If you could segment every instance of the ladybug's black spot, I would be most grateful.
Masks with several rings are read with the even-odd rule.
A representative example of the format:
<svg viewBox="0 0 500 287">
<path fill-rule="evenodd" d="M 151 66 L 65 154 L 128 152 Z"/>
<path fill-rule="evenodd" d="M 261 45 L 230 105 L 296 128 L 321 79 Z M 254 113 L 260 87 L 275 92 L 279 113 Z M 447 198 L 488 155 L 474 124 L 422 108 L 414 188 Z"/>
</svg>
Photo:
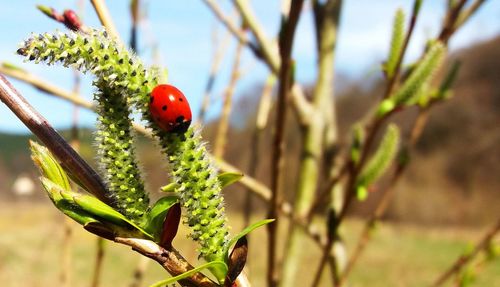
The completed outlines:
<svg viewBox="0 0 500 287">
<path fill-rule="evenodd" d="M 178 99 L 180 100 L 178 101 L 183 102 L 183 99 L 181 98 Z"/>
<path fill-rule="evenodd" d="M 153 103 L 154 99 L 154 97 L 150 97 L 150 103 Z"/>
<path fill-rule="evenodd" d="M 162 110 L 165 111 L 167 110 L 167 105 L 163 105 L 165 106 L 162 106 Z"/>
</svg>

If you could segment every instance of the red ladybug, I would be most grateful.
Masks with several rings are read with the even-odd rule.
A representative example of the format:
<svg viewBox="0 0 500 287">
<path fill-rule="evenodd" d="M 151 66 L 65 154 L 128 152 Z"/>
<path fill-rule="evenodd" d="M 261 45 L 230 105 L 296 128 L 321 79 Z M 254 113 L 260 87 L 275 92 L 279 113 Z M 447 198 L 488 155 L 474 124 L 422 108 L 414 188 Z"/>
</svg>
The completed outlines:
<svg viewBox="0 0 500 287">
<path fill-rule="evenodd" d="M 151 93 L 149 107 L 151 115 L 158 126 L 165 131 L 170 132 L 183 133 L 189 128 L 192 118 L 191 110 L 188 102 L 185 96 L 180 90 L 173 86 L 165 84 L 162 84 L 155 87 Z"/>
</svg>

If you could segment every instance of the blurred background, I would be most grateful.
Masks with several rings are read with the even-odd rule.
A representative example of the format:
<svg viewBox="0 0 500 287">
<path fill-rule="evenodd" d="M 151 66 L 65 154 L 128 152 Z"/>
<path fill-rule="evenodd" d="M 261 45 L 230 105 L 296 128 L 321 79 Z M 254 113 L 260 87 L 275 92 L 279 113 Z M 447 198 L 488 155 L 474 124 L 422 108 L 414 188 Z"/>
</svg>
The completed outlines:
<svg viewBox="0 0 500 287">
<path fill-rule="evenodd" d="M 498 218 L 500 200 L 500 1 L 487 1 L 451 41 L 450 59 L 460 59 L 462 67 L 454 88 L 453 99 L 436 107 L 413 156 L 411 166 L 397 187 L 398 191 L 385 216 L 387 221 L 359 264 L 366 269 L 353 272 L 353 286 L 407 286 L 421 286 L 468 247 L 483 228 Z M 42 191 L 28 151 L 29 132 L 4 105 L 0 105 L 0 281 L 2 286 L 42 286 L 58 284 L 60 275 L 60 245 L 63 237 L 62 218 Z M 189 99 L 194 116 L 199 116 L 206 83 L 215 57 L 220 57 L 220 64 L 207 113 L 203 119 L 205 138 L 209 144 L 214 140 L 222 105 L 222 97 L 230 79 L 236 43 L 201 1 L 162 1 L 146 0 L 141 2 L 137 52 L 146 62 L 168 68 L 169 82 L 179 87 Z M 393 12 L 400 6 L 409 12 L 413 1 L 387 1 L 347 0 L 343 6 L 336 57 L 335 93 L 342 142 L 349 141 L 348 130 L 368 110 L 383 91 L 380 65 L 388 51 Z M 61 10 L 69 8 L 78 11 L 86 26 L 99 27 L 99 22 L 91 5 L 85 1 L 30 1 L 2 1 L 0 5 L 1 21 L 0 62 L 13 64 L 65 89 L 72 90 L 75 75 L 64 68 L 24 63 L 15 53 L 18 43 L 34 33 L 66 29 L 38 11 L 35 5 L 42 4 Z M 268 71 L 249 51 L 243 50 L 241 58 L 241 75 L 236 85 L 225 156 L 227 161 L 244 171 L 248 168 L 258 102 Z M 75 117 L 74 107 L 69 103 L 43 93 L 22 81 L 12 80 L 17 89 L 69 140 Z M 311 8 L 307 5 L 299 24 L 293 54 L 297 64 L 297 79 L 309 94 L 316 75 L 316 56 Z M 140 257 L 120 246 L 108 246 L 101 286 L 129 286 Z M 426 40 L 435 35 L 443 18 L 446 1 L 425 1 L 407 56 L 408 63 L 418 57 Z M 92 271 L 95 245 L 91 236 L 80 230 L 76 225 L 73 236 L 72 286 L 88 286 Z M 159 187 L 168 183 L 164 171 L 165 164 L 149 140 L 139 137 L 139 151 L 149 190 L 157 197 Z M 81 108 L 77 113 L 80 141 L 80 153 L 93 165 L 95 153 L 92 143 L 95 114 Z M 252 4 L 268 35 L 275 35 L 279 27 L 279 1 L 258 1 Z M 287 138 L 287 190 L 293 191 L 297 172 L 300 131 L 289 128 Z M 106 1 L 123 40 L 129 42 L 131 22 L 129 1 Z M 256 178 L 269 185 L 270 156 L 271 130 L 270 126 L 262 133 Z M 243 188 L 235 185 L 225 191 L 234 231 L 242 229 Z M 361 226 L 360 219 L 370 214 L 378 198 L 375 191 L 366 202 L 359 203 L 351 213 L 346 242 L 355 237 Z M 500 286 L 500 261 L 485 271 L 475 286 Z M 250 249 L 255 260 L 250 260 L 250 275 L 259 287 L 264 283 L 258 245 Z M 151 263 L 145 276 L 147 284 L 165 276 L 161 268 Z M 81 97 L 92 100 L 91 76 L 81 76 Z M 397 116 L 396 122 L 405 128 L 416 116 L 412 111 Z M 196 254 L 182 235 L 177 238 L 180 250 L 192 250 L 187 257 L 196 258 Z M 254 197 L 254 218 L 262 218 L 266 208 Z M 230 12 L 230 3 L 219 4 Z M 260 230 L 255 237 L 266 235 Z M 291 127 L 295 117 L 289 117 Z M 396 255 L 386 250 L 398 250 Z"/>
</svg>

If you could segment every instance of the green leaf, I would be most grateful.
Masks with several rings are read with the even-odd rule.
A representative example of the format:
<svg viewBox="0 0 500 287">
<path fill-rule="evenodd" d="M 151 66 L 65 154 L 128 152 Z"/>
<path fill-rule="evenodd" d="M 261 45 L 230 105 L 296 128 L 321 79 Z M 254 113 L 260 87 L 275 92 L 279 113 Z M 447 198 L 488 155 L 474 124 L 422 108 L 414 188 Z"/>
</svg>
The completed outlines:
<svg viewBox="0 0 500 287">
<path fill-rule="evenodd" d="M 155 238 L 158 238 L 163 226 L 163 222 L 168 211 L 178 200 L 178 196 L 166 196 L 159 199 L 153 206 L 147 216 L 147 221 L 144 229 L 148 232 L 154 235 Z"/>
<path fill-rule="evenodd" d="M 57 208 L 66 215 L 80 224 L 83 225 L 87 224 L 91 222 L 98 222 L 98 220 L 88 213 L 79 207 L 71 200 L 69 201 L 61 196 L 62 191 L 60 187 L 48 179 L 43 177 L 41 179 L 43 187 L 48 193 L 49 197 Z"/>
<path fill-rule="evenodd" d="M 178 281 L 184 279 L 193 275 L 205 269 L 214 267 L 219 266 L 219 268 L 225 268 L 227 273 L 227 264 L 221 261 L 214 261 L 207 263 L 203 264 L 198 267 L 194 268 L 191 270 L 183 273 L 177 276 L 164 280 L 155 283 L 149 286 L 152 287 L 160 287 L 177 282 Z"/>
<path fill-rule="evenodd" d="M 43 177 L 48 179 L 58 186 L 63 190 L 70 190 L 71 188 L 66 173 L 59 164 L 47 148 L 33 141 L 30 141 L 30 146 L 32 155 L 31 157 L 34 162 L 38 167 Z"/>
<path fill-rule="evenodd" d="M 416 98 L 424 84 L 429 82 L 432 80 L 433 76 L 440 66 L 445 55 L 446 49 L 442 43 L 436 41 L 430 45 L 429 49 L 423 58 L 412 72 L 408 78 L 391 98 L 395 101 L 396 106 L 418 102 L 418 97 Z"/>
<path fill-rule="evenodd" d="M 222 188 L 223 188 L 232 184 L 240 180 L 243 176 L 243 174 L 242 173 L 230 172 L 226 172 L 218 175 L 218 179 Z"/>
<path fill-rule="evenodd" d="M 396 67 L 399 60 L 400 59 L 405 38 L 405 31 L 404 33 L 405 27 L 405 14 L 402 9 L 398 9 L 394 17 L 393 31 L 392 35 L 391 46 L 390 52 L 385 66 L 386 74 L 389 79 L 393 78 L 396 72 Z"/>
<path fill-rule="evenodd" d="M 275 221 L 275 219 L 265 219 L 254 223 L 247 227 L 235 236 L 228 242 L 224 248 L 225 256 L 223 257 L 227 260 L 229 252 L 229 250 L 238 240 L 252 231 L 260 227 Z"/>
<path fill-rule="evenodd" d="M 400 135 L 399 128 L 394 124 L 390 124 L 387 129 L 385 134 L 377 150 L 362 170 L 357 180 L 357 186 L 362 186 L 366 187 L 381 177 L 390 165 L 397 153 L 399 142 Z"/>
</svg>

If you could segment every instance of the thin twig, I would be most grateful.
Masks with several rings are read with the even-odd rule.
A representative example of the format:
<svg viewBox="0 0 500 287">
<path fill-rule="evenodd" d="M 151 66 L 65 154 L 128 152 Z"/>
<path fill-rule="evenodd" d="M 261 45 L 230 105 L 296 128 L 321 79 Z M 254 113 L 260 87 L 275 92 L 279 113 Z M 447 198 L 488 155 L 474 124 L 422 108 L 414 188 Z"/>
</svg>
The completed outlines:
<svg viewBox="0 0 500 287">
<path fill-rule="evenodd" d="M 213 154 L 215 158 L 223 158 L 225 149 L 227 135 L 229 127 L 229 119 L 232 107 L 232 100 L 236 87 L 237 83 L 240 78 L 241 73 L 240 69 L 241 57 L 243 48 L 243 44 L 240 42 L 238 42 L 234 58 L 231 75 L 229 83 L 224 92 L 224 97 L 222 111 L 219 120 L 218 126 L 214 143 Z"/>
<path fill-rule="evenodd" d="M 233 23 L 229 17 L 227 17 L 218 5 L 216 1 L 212 0 L 203 0 L 207 6 L 214 14 L 219 21 L 229 30 L 231 34 L 233 34 L 238 41 L 243 44 L 248 46 L 254 53 L 258 57 L 260 57 L 260 50 L 255 44 L 250 41 L 245 33 L 240 29 L 238 27 L 235 23 Z"/>
<path fill-rule="evenodd" d="M 276 220 L 268 226 L 269 241 L 268 250 L 267 282 L 269 287 L 276 286 L 278 278 L 276 270 L 277 240 L 277 234 L 279 221 L 278 214 L 279 207 L 283 185 L 282 179 L 284 167 L 285 143 L 284 141 L 288 99 L 294 80 L 292 72 L 292 63 L 291 56 L 296 28 L 299 19 L 303 4 L 303 0 L 292 1 L 288 18 L 284 20 L 279 41 L 279 50 L 281 61 L 281 66 L 279 72 L 279 81 L 275 128 L 275 134 L 273 141 L 271 164 L 271 185 L 272 195 L 268 213 L 268 218 L 272 218 Z M 240 0 L 235 0 L 239 6 L 240 12 L 244 13 L 246 8 L 245 3 Z M 248 13 L 247 16 L 241 15 L 251 28 L 250 22 L 254 22 Z M 256 25 L 252 28 L 255 34 Z"/>
<path fill-rule="evenodd" d="M 262 53 L 262 57 L 269 67 L 274 73 L 278 74 L 280 70 L 280 56 L 282 61 L 283 59 L 282 55 L 278 56 L 275 46 L 271 44 L 268 40 L 261 26 L 257 20 L 247 0 L 233 0 L 233 1 L 241 16 L 250 30 L 251 30 L 257 41 L 259 46 L 259 50 L 258 51 Z"/>
<path fill-rule="evenodd" d="M 486 249 L 495 236 L 500 230 L 500 217 L 494 226 L 491 227 L 483 236 L 475 246 L 473 251 L 465 255 L 460 256 L 444 273 L 440 275 L 437 279 L 431 286 L 434 287 L 442 286 L 452 275 L 458 273 L 465 265 L 482 251 Z"/>
<path fill-rule="evenodd" d="M 91 2 L 101 23 L 106 29 L 109 34 L 118 41 L 122 43 L 119 33 L 118 33 L 108 9 L 104 1 L 105 0 L 91 0 Z"/>
</svg>

